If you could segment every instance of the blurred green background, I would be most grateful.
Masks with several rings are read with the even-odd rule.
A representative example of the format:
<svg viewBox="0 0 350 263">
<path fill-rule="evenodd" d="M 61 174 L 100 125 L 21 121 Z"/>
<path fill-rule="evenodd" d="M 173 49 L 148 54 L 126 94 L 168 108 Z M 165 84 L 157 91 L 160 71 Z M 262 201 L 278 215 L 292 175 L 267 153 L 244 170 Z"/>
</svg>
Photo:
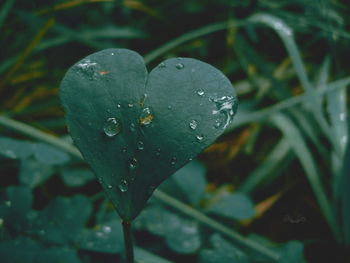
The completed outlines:
<svg viewBox="0 0 350 263">
<path fill-rule="evenodd" d="M 199 156 L 199 166 L 187 172 L 191 176 L 197 172 L 199 177 L 192 183 L 193 189 L 201 184 L 200 197 L 193 203 L 175 192 L 165 184 L 162 190 L 204 213 L 211 214 L 215 220 L 262 244 L 288 244 L 281 253 L 288 259 L 288 253 L 304 255 L 306 262 L 349 262 L 350 228 L 350 197 L 348 127 L 350 68 L 350 33 L 349 2 L 325 0 L 304 1 L 272 0 L 249 1 L 227 0 L 208 1 L 148 0 L 74 0 L 70 1 L 2 0 L 0 4 L 0 162 L 1 184 L 0 231 L 0 262 L 49 262 L 39 258 L 53 258 L 51 262 L 118 262 L 122 248 L 108 250 L 108 246 L 119 243 L 113 239 L 94 248 L 87 243 L 89 238 L 98 240 L 98 231 L 106 227 L 110 230 L 119 227 L 105 223 L 119 220 L 111 207 L 100 192 L 100 187 L 87 167 L 58 142 L 44 136 L 40 131 L 53 136 L 64 143 L 69 144 L 64 115 L 58 96 L 58 86 L 68 67 L 92 52 L 111 47 L 132 49 L 143 55 L 149 70 L 168 57 L 191 57 L 207 62 L 224 72 L 236 89 L 240 103 L 235 120 L 220 139 Z M 219 250 L 209 241 L 218 237 L 207 229 L 200 229 L 201 242 L 191 250 L 177 247 L 173 239 L 152 229 L 143 215 L 136 229 L 136 244 L 143 249 L 140 253 L 151 262 L 166 260 L 177 262 L 272 262 L 267 259 L 244 257 L 210 259 L 210 252 L 224 257 L 227 252 Z M 70 230 L 80 238 L 59 238 L 56 232 L 50 240 L 36 236 L 51 219 L 86 203 L 87 209 L 77 225 L 87 228 L 82 232 Z M 177 215 L 169 201 L 159 195 L 151 203 L 148 215 L 157 219 Z M 19 245 L 31 251 L 40 251 L 40 257 L 26 255 L 14 257 L 20 252 Z M 74 219 L 61 218 L 66 229 Z M 239 253 L 252 254 L 238 244 Z M 282 262 L 305 262 L 300 258 Z M 236 214 L 230 210 L 240 211 L 241 206 L 244 216 Z M 238 198 L 233 200 L 221 201 L 228 196 Z M 147 252 L 164 258 L 156 260 Z M 9 209 L 9 200 L 18 205 Z M 166 205 L 160 211 L 158 202 Z M 43 223 L 31 224 L 41 218 Z M 293 244 L 290 240 L 298 240 L 298 245 Z"/>
</svg>

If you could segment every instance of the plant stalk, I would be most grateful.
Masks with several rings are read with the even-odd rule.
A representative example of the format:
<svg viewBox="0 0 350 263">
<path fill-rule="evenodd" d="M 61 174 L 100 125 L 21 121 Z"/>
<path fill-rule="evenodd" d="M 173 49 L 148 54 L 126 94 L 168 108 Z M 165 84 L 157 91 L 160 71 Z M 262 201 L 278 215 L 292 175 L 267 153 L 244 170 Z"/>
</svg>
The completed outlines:
<svg viewBox="0 0 350 263">
<path fill-rule="evenodd" d="M 132 237 L 131 222 L 132 221 L 124 221 L 122 222 L 124 238 L 125 250 L 125 262 L 128 263 L 134 263 L 134 254 Z"/>
</svg>

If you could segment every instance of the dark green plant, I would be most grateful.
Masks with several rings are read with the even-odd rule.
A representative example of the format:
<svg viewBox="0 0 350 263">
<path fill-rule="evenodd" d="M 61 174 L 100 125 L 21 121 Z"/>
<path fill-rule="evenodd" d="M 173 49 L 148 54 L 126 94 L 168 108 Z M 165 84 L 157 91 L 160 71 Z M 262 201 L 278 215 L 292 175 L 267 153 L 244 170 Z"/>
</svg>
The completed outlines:
<svg viewBox="0 0 350 263">
<path fill-rule="evenodd" d="M 205 63 L 189 58 L 177 58 L 169 59 L 161 63 L 148 75 L 142 58 L 135 52 L 124 49 L 108 49 L 93 54 L 78 62 L 68 70 L 61 84 L 61 98 L 66 114 L 69 130 L 74 142 L 94 171 L 106 194 L 112 201 L 123 222 L 126 243 L 127 255 L 131 254 L 130 241 L 130 233 L 131 221 L 138 215 L 153 192 L 159 184 L 192 159 L 218 137 L 232 121 L 237 109 L 237 101 L 235 92 L 230 82 L 220 71 Z M 131 256 L 128 262 L 134 262 Z"/>
</svg>

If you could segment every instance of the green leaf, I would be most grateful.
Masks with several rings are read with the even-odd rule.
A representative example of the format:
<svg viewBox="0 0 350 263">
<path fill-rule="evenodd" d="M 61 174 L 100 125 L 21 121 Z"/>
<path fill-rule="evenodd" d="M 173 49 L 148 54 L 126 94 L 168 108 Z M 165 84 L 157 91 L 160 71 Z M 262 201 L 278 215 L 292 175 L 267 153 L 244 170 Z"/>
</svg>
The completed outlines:
<svg viewBox="0 0 350 263">
<path fill-rule="evenodd" d="M 6 137 L 0 137 L 0 154 L 6 157 L 13 159 L 22 159 L 26 158 L 32 154 L 33 150 L 33 148 L 32 143 L 18 140 Z"/>
<path fill-rule="evenodd" d="M 11 225 L 12 229 L 17 230 L 15 231 L 20 231 L 24 229 L 28 223 L 27 217 L 31 210 L 33 198 L 32 194 L 30 190 L 27 186 L 11 186 L 6 189 L 6 198 L 2 204 L 0 202 L 0 218 L 2 218 L 5 223 Z"/>
<path fill-rule="evenodd" d="M 238 194 L 229 194 L 225 195 L 215 203 L 208 208 L 207 211 L 208 212 L 221 216 L 238 220 L 242 220 L 252 218 L 255 214 L 254 205 L 250 199 L 245 195 L 237 193 Z"/>
<path fill-rule="evenodd" d="M 169 211 L 161 206 L 157 205 L 153 205 L 147 207 L 135 221 L 135 226 L 138 226 L 138 228 L 145 229 L 151 233 L 160 236 L 164 237 L 169 248 L 180 254 L 190 254 L 196 252 L 200 248 L 202 244 L 202 240 L 199 231 L 198 223 L 196 221 L 182 218 L 176 214 Z"/>
<path fill-rule="evenodd" d="M 90 170 L 86 169 L 63 169 L 61 172 L 61 176 L 63 180 L 67 186 L 75 187 L 79 187 L 92 180 L 96 178 L 94 177 L 93 173 Z"/>
<path fill-rule="evenodd" d="M 161 206 L 157 205 L 153 205 L 145 208 L 138 218 L 136 219 L 135 224 L 144 229 L 155 235 L 162 236 L 166 235 L 170 229 L 174 229 L 178 227 L 181 223 L 181 218 L 177 215 L 165 209 Z"/>
<path fill-rule="evenodd" d="M 172 262 L 158 256 L 150 253 L 143 249 L 135 247 L 135 263 L 172 263 Z"/>
<path fill-rule="evenodd" d="M 77 242 L 80 249 L 82 249 L 99 252 L 108 253 L 119 253 L 124 249 L 124 245 L 123 234 L 121 224 L 117 221 L 109 222 L 99 225 L 92 230 L 88 229 L 84 229 L 79 235 Z"/>
<path fill-rule="evenodd" d="M 56 197 L 40 214 L 33 223 L 30 232 L 39 234 L 40 238 L 55 244 L 65 244 L 76 241 L 80 232 L 83 228 L 87 221 L 92 209 L 89 199 L 84 196 L 78 195 L 71 198 Z"/>
<path fill-rule="evenodd" d="M 67 163 L 70 159 L 70 156 L 66 153 L 54 147 L 47 144 L 41 143 L 34 143 L 33 146 L 34 155 L 37 160 L 45 164 L 54 165 Z"/>
<path fill-rule="evenodd" d="M 131 220 L 137 216 L 156 187 L 163 181 L 213 142 L 224 130 L 232 120 L 237 104 L 235 93 L 230 82 L 220 71 L 205 63 L 190 58 L 176 58 L 167 60 L 154 69 L 148 76 L 143 59 L 135 52 L 124 49 L 108 49 L 93 54 L 78 62 L 68 70 L 61 84 L 61 99 L 66 112 L 69 129 L 75 143 L 82 153 L 85 159 L 91 166 L 123 220 Z"/>
<path fill-rule="evenodd" d="M 247 256 L 239 249 L 224 239 L 218 234 L 213 234 L 210 238 L 210 242 L 213 248 L 209 249 L 203 249 L 200 253 L 200 263 L 218 263 L 216 262 L 225 263 L 249 263 Z"/>
<path fill-rule="evenodd" d="M 303 259 L 304 258 L 303 254 L 304 246 L 301 242 L 293 240 L 288 242 L 280 248 L 281 258 L 282 259 L 277 262 L 280 263 L 300 263 L 304 262 Z"/>
<path fill-rule="evenodd" d="M 79 263 L 81 262 L 77 254 L 74 250 L 67 247 L 49 247 L 45 246 L 34 240 L 27 237 L 20 236 L 15 239 L 6 241 L 0 243 L 0 256 L 1 262 L 8 263 L 48 263 L 46 262 L 55 263 Z"/>
<path fill-rule="evenodd" d="M 199 202 L 203 196 L 207 182 L 205 176 L 206 170 L 204 166 L 200 162 L 196 161 L 192 161 L 176 172 L 173 176 L 174 180 L 181 190 L 182 194 L 186 196 L 189 202 L 194 205 L 198 205 Z"/>
<path fill-rule="evenodd" d="M 52 166 L 47 165 L 40 162 L 33 158 L 28 158 L 21 161 L 20 170 L 19 181 L 23 184 L 27 185 L 31 188 L 35 188 L 38 184 L 39 185 L 45 181 L 52 175 L 53 175 L 53 171 Z"/>
<path fill-rule="evenodd" d="M 200 248 L 202 244 L 202 240 L 199 231 L 198 223 L 192 220 L 185 220 L 181 219 L 180 224 L 178 224 L 173 228 L 168 229 L 166 236 L 166 242 L 169 248 L 178 253 L 183 254 L 191 254 L 196 252 Z"/>
</svg>

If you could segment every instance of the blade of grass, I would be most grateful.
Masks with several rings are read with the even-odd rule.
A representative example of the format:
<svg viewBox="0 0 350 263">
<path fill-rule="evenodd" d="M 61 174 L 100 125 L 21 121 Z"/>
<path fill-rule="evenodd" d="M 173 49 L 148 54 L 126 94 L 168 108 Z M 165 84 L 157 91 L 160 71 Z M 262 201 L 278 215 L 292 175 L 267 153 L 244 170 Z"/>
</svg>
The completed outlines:
<svg viewBox="0 0 350 263">
<path fill-rule="evenodd" d="M 0 81 L 0 91 L 2 90 L 7 83 L 12 77 L 21 67 L 27 58 L 32 52 L 33 50 L 38 44 L 48 31 L 54 24 L 55 23 L 55 19 L 53 18 L 49 18 L 44 25 L 38 32 L 29 44 L 17 59 L 15 63 Z"/>
<path fill-rule="evenodd" d="M 313 94 L 305 94 L 293 97 L 280 102 L 268 107 L 252 112 L 247 113 L 247 112 L 243 113 L 241 109 L 238 113 L 235 120 L 226 130 L 225 133 L 231 132 L 232 130 L 252 122 L 256 122 L 261 121 L 266 119 L 275 113 L 282 111 L 299 104 L 314 100 L 318 96 L 322 96 L 327 93 L 331 92 L 338 89 L 345 89 L 350 83 L 350 76 L 345 78 L 341 79 L 328 84 L 321 88 L 316 90 Z"/>
<path fill-rule="evenodd" d="M 208 34 L 212 33 L 229 28 L 242 26 L 247 23 L 244 21 L 229 21 L 225 22 L 220 22 L 208 25 L 203 27 L 186 33 L 174 39 L 155 49 L 144 56 L 145 63 L 148 64 L 152 62 L 159 57 L 174 48 L 186 42 Z"/>
<path fill-rule="evenodd" d="M 350 186 L 350 143 L 348 143 L 345 157 L 343 162 L 342 181 L 341 186 L 342 184 L 341 194 L 342 192 L 342 218 L 344 237 L 344 241 L 345 245 L 350 246 L 350 190 L 349 192 Z"/>
<path fill-rule="evenodd" d="M 15 2 L 15 0 L 8 0 L 1 6 L 0 11 L 0 29 L 2 25 L 10 11 L 12 7 Z"/>
<path fill-rule="evenodd" d="M 306 93 L 311 95 L 314 94 L 315 90 L 308 77 L 302 60 L 297 46 L 294 39 L 292 29 L 287 25 L 280 18 L 267 14 L 261 13 L 259 14 L 255 14 L 249 18 L 249 21 L 256 23 L 261 23 L 266 25 L 273 29 L 277 33 L 281 39 L 288 53 L 292 60 L 292 62 L 299 80 L 304 88 Z M 326 136 L 333 145 L 333 146 L 339 155 L 340 151 L 338 145 L 335 141 L 333 136 L 332 136 L 330 128 L 322 112 L 322 104 L 317 100 L 312 100 L 307 104 L 305 104 L 306 108 L 310 110 L 314 115 L 321 129 Z"/>
<path fill-rule="evenodd" d="M 238 243 L 262 254 L 266 256 L 272 260 L 276 261 L 281 257 L 275 251 L 257 242 L 245 237 L 226 226 L 214 220 L 197 210 L 183 203 L 159 190 L 155 190 L 154 196 L 166 204 L 189 216 L 198 220 L 198 221 L 228 237 Z M 0 116 L 0 125 L 30 137 L 47 143 L 57 147 L 69 153 L 78 158 L 82 159 L 80 152 L 71 144 L 61 139 L 45 133 L 28 125 L 15 120 L 10 119 L 4 116 Z"/>
<path fill-rule="evenodd" d="M 157 255 L 151 253 L 146 250 L 136 247 L 135 248 L 135 263 L 173 263 L 173 262 L 166 259 L 162 258 Z"/>
<path fill-rule="evenodd" d="M 286 162 L 286 158 L 290 155 L 291 150 L 291 146 L 286 138 L 282 138 L 268 155 L 261 163 L 259 167 L 252 172 L 244 181 L 240 186 L 238 190 L 240 192 L 247 194 L 251 193 L 267 179 L 271 180 L 271 175 L 273 171 L 276 171 L 277 167 Z"/>
<path fill-rule="evenodd" d="M 116 0 L 75 0 L 73 0 L 68 1 L 54 5 L 51 7 L 40 10 L 35 14 L 40 15 L 46 14 L 52 12 L 59 11 L 76 7 L 83 4 L 93 3 L 108 2 L 116 2 Z"/>
<path fill-rule="evenodd" d="M 271 121 L 284 135 L 288 140 L 292 149 L 295 153 L 301 164 L 304 169 L 306 175 L 312 189 L 314 193 L 315 197 L 325 219 L 337 240 L 339 240 L 340 234 L 337 222 L 335 218 L 334 212 L 328 199 L 327 194 L 322 184 L 316 164 L 304 140 L 302 135 L 298 129 L 290 119 L 284 114 L 280 113 L 277 113 L 271 116 Z"/>
</svg>

